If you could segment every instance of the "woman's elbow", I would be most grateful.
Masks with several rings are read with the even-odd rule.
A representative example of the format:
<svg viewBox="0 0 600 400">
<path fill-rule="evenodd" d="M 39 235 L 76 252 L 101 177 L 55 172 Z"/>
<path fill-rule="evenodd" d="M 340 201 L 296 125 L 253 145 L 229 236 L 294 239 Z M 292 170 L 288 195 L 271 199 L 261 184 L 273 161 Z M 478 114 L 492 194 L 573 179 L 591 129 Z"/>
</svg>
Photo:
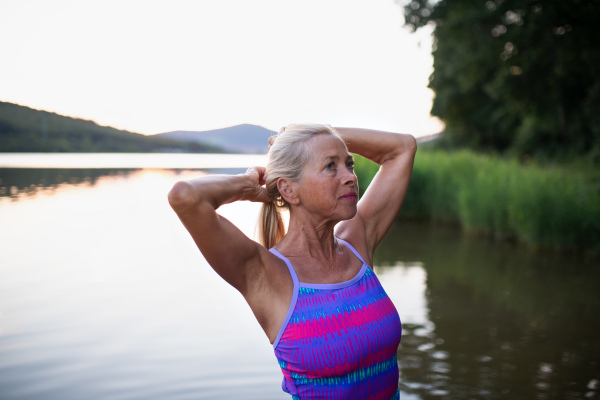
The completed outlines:
<svg viewBox="0 0 600 400">
<path fill-rule="evenodd" d="M 172 187 L 168 194 L 168 200 L 171 207 L 176 211 L 189 207 L 194 201 L 193 189 L 191 184 L 185 181 L 178 181 Z"/>
<path fill-rule="evenodd" d="M 407 134 L 397 134 L 395 138 L 395 142 L 393 147 L 391 147 L 390 154 L 388 155 L 388 159 L 392 159 L 408 157 L 412 157 L 416 154 L 417 148 L 417 144 L 416 140 L 413 135 Z"/>
<path fill-rule="evenodd" d="M 409 134 L 405 134 L 402 138 L 402 152 L 405 152 L 409 154 L 413 155 L 416 153 L 417 149 L 417 142 L 414 136 Z"/>
</svg>

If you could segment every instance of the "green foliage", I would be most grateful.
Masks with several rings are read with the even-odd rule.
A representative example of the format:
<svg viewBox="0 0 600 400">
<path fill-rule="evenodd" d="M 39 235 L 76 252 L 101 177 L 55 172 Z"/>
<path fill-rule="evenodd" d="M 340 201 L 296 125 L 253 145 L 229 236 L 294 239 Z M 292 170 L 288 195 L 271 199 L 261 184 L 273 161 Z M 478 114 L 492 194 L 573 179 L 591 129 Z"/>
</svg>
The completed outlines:
<svg viewBox="0 0 600 400">
<path fill-rule="evenodd" d="M 357 174 L 358 181 L 359 191 L 360 196 L 362 196 L 377 172 L 379 168 L 377 164 L 367 159 L 356 154 L 354 154 L 355 170 Z"/>
<path fill-rule="evenodd" d="M 539 159 L 573 159 L 585 155 L 596 164 L 600 161 L 600 77 L 598 65 L 600 65 L 600 3 L 592 0 L 491 0 L 487 1 L 465 0 L 444 1 L 414 0 L 405 7 L 406 25 L 414 30 L 429 24 L 434 27 L 434 71 L 430 78 L 430 88 L 436 92 L 431 112 L 445 122 L 444 140 L 455 146 L 504 152 L 520 156 L 529 155 Z"/>
<path fill-rule="evenodd" d="M 6 102 L 0 102 L 0 151 L 5 152 L 166 152 L 171 151 L 194 152 L 221 152 L 220 149 L 200 144 L 149 136 L 97 125 L 95 122 L 67 117 Z"/>
<path fill-rule="evenodd" d="M 514 239 L 535 246 L 563 248 L 580 248 L 600 251 L 600 176 L 597 171 L 565 166 L 541 166 L 534 163 L 525 164 L 488 155 L 478 155 L 470 151 L 449 152 L 438 150 L 419 150 L 415 162 L 408 193 L 400 213 L 400 217 L 426 219 L 437 222 L 458 224 L 468 231 L 503 238 Z M 361 180 L 369 182 L 373 174 L 371 169 L 364 169 L 359 162 L 356 175 L 367 175 Z"/>
</svg>

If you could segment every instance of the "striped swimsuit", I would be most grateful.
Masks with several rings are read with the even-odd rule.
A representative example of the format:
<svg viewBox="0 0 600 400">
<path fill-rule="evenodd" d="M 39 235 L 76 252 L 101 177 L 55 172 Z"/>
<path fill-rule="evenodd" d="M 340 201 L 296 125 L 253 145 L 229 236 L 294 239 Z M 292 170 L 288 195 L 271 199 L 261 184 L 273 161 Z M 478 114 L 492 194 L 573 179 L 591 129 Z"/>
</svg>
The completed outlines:
<svg viewBox="0 0 600 400">
<path fill-rule="evenodd" d="M 286 263 L 293 279 L 294 291 L 288 312 L 273 346 L 275 353 L 284 376 L 282 386 L 283 390 L 292 395 L 292 400 L 325 399 L 361 399 L 386 400 L 399 399 L 398 381 L 399 373 L 396 355 L 401 335 L 401 325 L 397 311 L 372 270 L 350 244 L 338 238 L 364 263 L 360 271 L 352 280 L 334 284 L 312 284 L 300 282 L 291 263 L 280 253 L 274 249 L 269 250 Z"/>
</svg>

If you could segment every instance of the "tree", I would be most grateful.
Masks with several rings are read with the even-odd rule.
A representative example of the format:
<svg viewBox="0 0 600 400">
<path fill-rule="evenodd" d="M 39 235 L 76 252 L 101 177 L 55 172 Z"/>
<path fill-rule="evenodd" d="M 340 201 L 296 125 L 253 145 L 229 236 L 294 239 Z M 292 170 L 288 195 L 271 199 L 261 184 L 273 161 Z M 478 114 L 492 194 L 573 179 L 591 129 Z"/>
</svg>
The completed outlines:
<svg viewBox="0 0 600 400">
<path fill-rule="evenodd" d="M 600 29 L 600 2 L 593 0 L 491 0 L 486 2 L 474 0 L 459 0 L 445 1 L 415 0 L 405 6 L 405 24 L 414 31 L 428 24 L 434 25 L 434 69 L 429 86 L 436 93 L 431 112 L 446 123 L 445 140 L 451 144 L 518 154 L 557 158 L 572 158 L 583 154 L 600 163 Z"/>
</svg>

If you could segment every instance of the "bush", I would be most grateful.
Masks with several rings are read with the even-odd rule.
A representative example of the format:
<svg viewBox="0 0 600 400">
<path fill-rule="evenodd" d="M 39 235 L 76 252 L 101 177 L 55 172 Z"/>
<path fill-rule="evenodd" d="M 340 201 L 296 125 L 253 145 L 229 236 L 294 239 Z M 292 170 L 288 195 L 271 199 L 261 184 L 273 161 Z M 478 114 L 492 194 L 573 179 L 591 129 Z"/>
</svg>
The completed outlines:
<svg viewBox="0 0 600 400">
<path fill-rule="evenodd" d="M 583 167 L 563 166 L 542 166 L 535 164 L 521 164 L 515 160 L 463 151 L 450 152 L 439 150 L 420 149 L 416 157 L 408 193 L 399 215 L 400 218 L 416 218 L 437 222 L 458 224 L 467 231 L 502 238 L 510 238 L 535 246 L 561 248 L 576 248 L 600 251 L 600 190 L 598 186 L 598 174 Z M 374 175 L 377 166 L 367 160 L 357 158 L 356 168 L 362 190 L 366 189 L 365 183 L 369 183 Z"/>
</svg>

